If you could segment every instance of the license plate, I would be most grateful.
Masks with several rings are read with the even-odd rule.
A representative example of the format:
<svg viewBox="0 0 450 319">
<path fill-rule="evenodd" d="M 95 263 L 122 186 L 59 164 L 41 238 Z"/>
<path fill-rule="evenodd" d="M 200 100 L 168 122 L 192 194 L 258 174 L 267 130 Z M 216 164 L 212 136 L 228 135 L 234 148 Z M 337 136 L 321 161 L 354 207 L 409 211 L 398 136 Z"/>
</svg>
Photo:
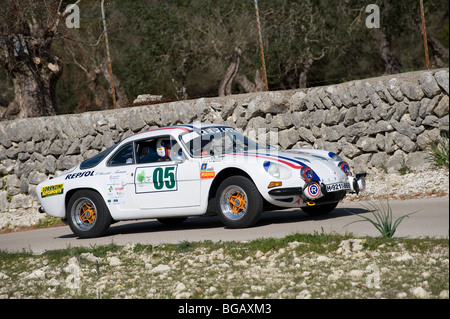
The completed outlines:
<svg viewBox="0 0 450 319">
<path fill-rule="evenodd" d="M 350 183 L 348 182 L 338 182 L 340 183 L 335 183 L 326 185 L 326 188 L 327 192 L 334 192 L 347 189 L 350 189 Z"/>
</svg>

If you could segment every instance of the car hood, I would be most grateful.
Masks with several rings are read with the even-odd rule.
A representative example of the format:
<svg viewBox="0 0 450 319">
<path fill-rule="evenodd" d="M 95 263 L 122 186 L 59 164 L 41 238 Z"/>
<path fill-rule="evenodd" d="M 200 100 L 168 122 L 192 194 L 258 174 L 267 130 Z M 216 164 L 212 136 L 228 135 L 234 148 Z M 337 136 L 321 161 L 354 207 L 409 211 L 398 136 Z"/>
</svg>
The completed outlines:
<svg viewBox="0 0 450 319">
<path fill-rule="evenodd" d="M 272 161 L 282 165 L 283 164 L 293 169 L 300 169 L 305 166 L 310 167 L 314 173 L 314 179 L 327 183 L 337 182 L 345 180 L 347 177 L 338 166 L 338 162 L 332 159 L 329 152 L 318 150 L 289 150 L 285 151 L 273 150 L 269 150 L 249 151 L 247 152 L 227 154 L 228 158 L 246 157 L 247 159 L 256 158 L 258 162 Z"/>
</svg>

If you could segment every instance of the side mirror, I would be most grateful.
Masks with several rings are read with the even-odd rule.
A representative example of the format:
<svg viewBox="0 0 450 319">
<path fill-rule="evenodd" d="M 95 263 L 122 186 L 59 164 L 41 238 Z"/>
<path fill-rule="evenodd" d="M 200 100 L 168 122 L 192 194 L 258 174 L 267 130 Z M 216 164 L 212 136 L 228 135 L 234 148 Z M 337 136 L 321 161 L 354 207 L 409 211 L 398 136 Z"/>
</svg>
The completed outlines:
<svg viewBox="0 0 450 319">
<path fill-rule="evenodd" d="M 172 154 L 171 159 L 173 161 L 180 163 L 184 162 L 185 159 L 182 153 L 181 154 L 177 153 L 176 154 Z"/>
</svg>

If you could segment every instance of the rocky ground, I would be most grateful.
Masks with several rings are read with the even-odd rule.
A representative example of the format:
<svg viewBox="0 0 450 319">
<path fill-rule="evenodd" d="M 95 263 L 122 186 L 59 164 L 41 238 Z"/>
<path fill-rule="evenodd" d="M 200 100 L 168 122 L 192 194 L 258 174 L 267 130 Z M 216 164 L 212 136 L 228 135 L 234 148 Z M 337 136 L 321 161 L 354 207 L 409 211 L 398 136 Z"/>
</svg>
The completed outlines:
<svg viewBox="0 0 450 319">
<path fill-rule="evenodd" d="M 366 179 L 367 180 L 365 192 L 358 195 L 354 194 L 348 195 L 344 200 L 369 200 L 386 198 L 391 199 L 403 199 L 427 197 L 440 197 L 449 196 L 449 170 L 444 168 L 437 168 L 416 172 L 410 172 L 402 175 L 401 173 L 389 174 L 382 172 L 377 173 L 373 172 L 368 175 Z"/>
<path fill-rule="evenodd" d="M 296 299 L 359 299 L 385 298 L 392 299 L 449 299 L 449 251 L 448 240 L 443 239 L 401 240 L 388 240 L 348 238 L 324 234 L 315 236 L 297 234 L 281 240 L 262 240 L 245 243 L 182 243 L 174 245 L 141 246 L 137 245 L 97 247 L 87 251 L 69 249 L 64 252 L 48 252 L 41 255 L 5 255 L 0 258 L 0 299 L 35 298 L 51 299 L 55 298 L 122 299 L 150 298 L 155 299 Z"/>
</svg>

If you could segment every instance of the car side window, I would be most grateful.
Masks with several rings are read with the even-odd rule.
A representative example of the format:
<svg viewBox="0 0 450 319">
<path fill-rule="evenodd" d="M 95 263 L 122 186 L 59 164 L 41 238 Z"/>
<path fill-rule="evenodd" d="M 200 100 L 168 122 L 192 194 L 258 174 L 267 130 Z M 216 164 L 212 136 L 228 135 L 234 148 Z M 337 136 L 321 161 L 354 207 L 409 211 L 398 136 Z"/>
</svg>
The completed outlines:
<svg viewBox="0 0 450 319">
<path fill-rule="evenodd" d="M 134 164 L 133 149 L 133 145 L 134 144 L 130 143 L 124 146 L 117 151 L 112 157 L 109 161 L 108 164 L 112 166 L 121 165 L 127 165 Z"/>
<path fill-rule="evenodd" d="M 145 140 L 136 143 L 136 158 L 137 164 L 139 164 L 157 162 L 159 157 L 156 151 L 156 140 Z"/>
<path fill-rule="evenodd" d="M 179 161 L 184 159 L 181 149 L 177 142 L 168 136 L 166 137 L 162 137 L 136 142 L 136 160 L 137 164 L 152 163 L 158 162 L 173 161 Z"/>
</svg>

